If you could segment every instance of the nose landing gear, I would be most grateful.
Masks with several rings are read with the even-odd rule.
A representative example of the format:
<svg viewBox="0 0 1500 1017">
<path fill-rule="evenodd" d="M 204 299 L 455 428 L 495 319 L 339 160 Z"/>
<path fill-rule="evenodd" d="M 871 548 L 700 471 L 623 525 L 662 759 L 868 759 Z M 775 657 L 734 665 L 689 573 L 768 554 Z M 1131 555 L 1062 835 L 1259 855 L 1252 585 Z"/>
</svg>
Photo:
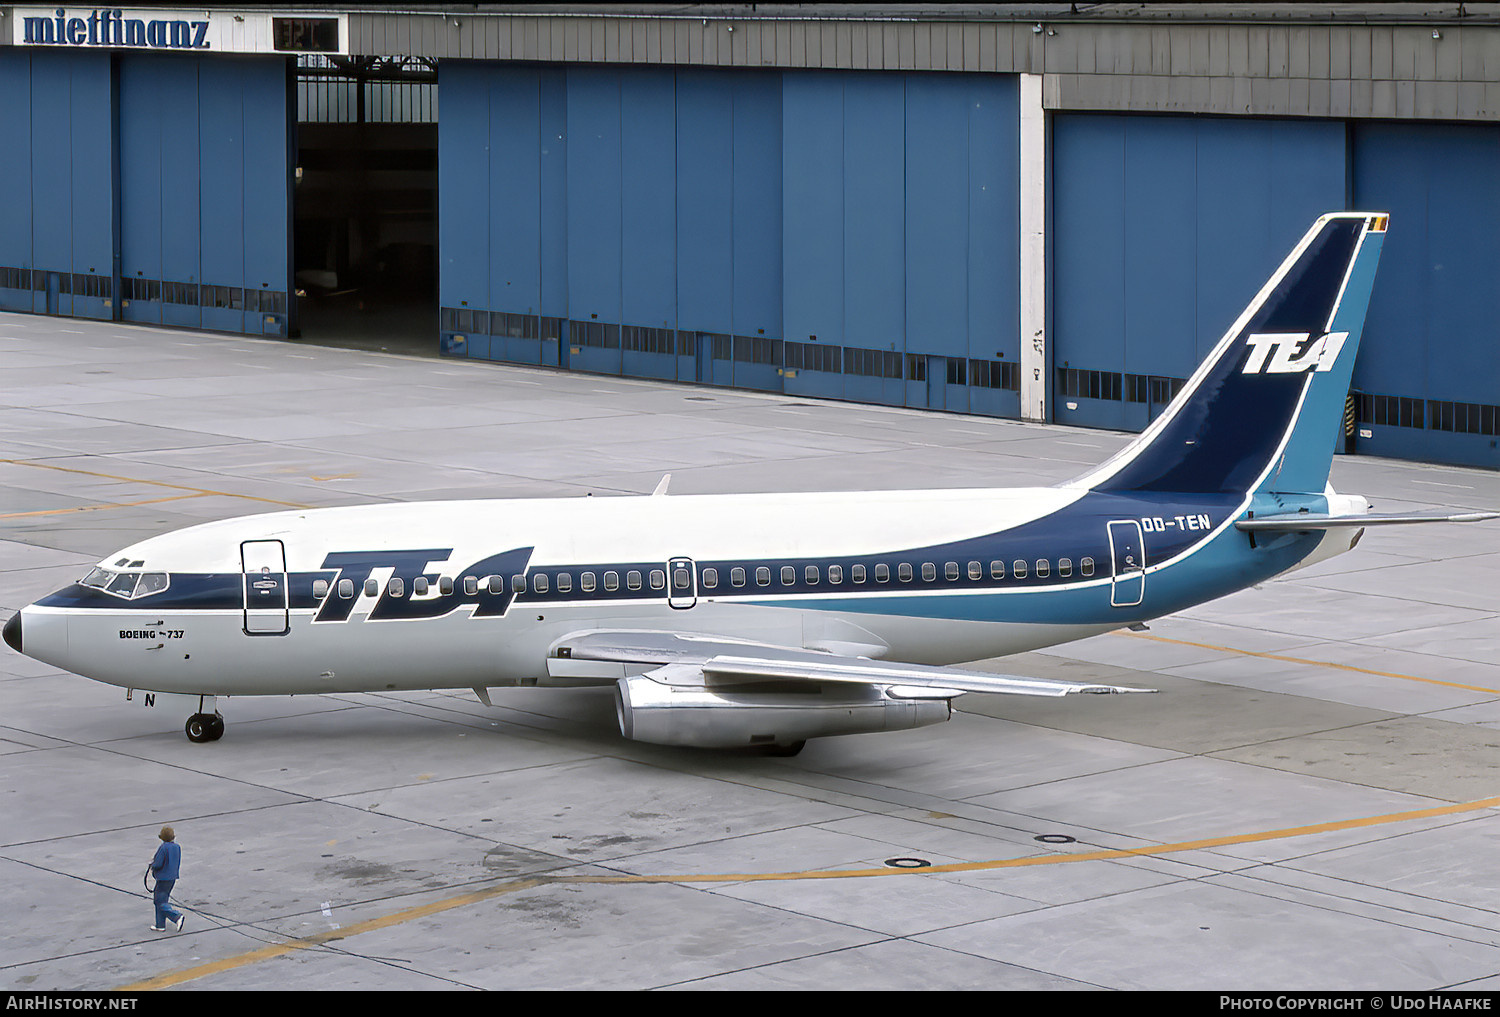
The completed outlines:
<svg viewBox="0 0 1500 1017">
<path fill-rule="evenodd" d="M 185 732 L 190 741 L 197 743 L 217 741 L 223 736 L 225 725 L 222 715 L 216 712 L 211 714 L 205 713 L 198 713 L 189 717 L 185 725 Z"/>
<path fill-rule="evenodd" d="M 225 728 L 224 719 L 217 709 L 215 695 L 199 695 L 197 711 L 188 718 L 185 725 L 185 733 L 191 742 L 202 743 L 217 741 L 223 736 Z"/>
</svg>

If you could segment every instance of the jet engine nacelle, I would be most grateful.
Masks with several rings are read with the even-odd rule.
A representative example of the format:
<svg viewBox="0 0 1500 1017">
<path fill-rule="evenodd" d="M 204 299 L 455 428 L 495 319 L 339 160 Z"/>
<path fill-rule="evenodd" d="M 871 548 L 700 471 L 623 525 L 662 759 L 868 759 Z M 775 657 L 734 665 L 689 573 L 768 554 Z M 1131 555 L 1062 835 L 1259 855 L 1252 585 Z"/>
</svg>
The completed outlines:
<svg viewBox="0 0 1500 1017">
<path fill-rule="evenodd" d="M 885 687 L 833 684 L 765 689 L 764 685 L 728 685 L 714 688 L 665 684 L 643 675 L 623 678 L 617 682 L 616 705 L 621 732 L 629 739 L 658 744 L 707 748 L 754 746 L 795 746 L 809 738 L 910 729 L 948 721 L 952 712 L 947 698 L 896 698 Z"/>
</svg>

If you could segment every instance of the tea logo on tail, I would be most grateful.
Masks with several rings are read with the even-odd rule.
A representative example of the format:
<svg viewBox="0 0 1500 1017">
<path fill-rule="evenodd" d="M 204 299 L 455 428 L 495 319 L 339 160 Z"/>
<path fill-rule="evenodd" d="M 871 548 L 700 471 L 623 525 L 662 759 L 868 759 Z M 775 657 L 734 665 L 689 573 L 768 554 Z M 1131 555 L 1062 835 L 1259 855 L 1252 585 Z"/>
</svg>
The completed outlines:
<svg viewBox="0 0 1500 1017">
<path fill-rule="evenodd" d="M 1301 373 L 1311 370 L 1326 372 L 1331 370 L 1349 334 L 1345 332 L 1325 333 L 1308 343 L 1311 333 L 1258 333 L 1247 336 L 1250 352 L 1242 372 L 1246 374 Z"/>
</svg>

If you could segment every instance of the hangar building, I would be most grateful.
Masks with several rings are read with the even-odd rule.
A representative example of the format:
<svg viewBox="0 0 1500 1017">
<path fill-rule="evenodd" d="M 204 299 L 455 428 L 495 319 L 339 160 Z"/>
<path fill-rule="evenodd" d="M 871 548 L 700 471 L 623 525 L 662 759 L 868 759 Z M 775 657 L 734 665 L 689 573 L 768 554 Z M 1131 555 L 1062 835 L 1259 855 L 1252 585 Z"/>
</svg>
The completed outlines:
<svg viewBox="0 0 1500 1017">
<path fill-rule="evenodd" d="M 0 7 L 0 309 L 291 337 L 386 331 L 451 356 L 1138 431 L 1160 410 L 1315 216 L 1348 207 L 1393 214 L 1345 425 L 1347 451 L 1500 468 L 1500 4 L 1089 4 L 451 6 L 442 9 Z"/>
</svg>

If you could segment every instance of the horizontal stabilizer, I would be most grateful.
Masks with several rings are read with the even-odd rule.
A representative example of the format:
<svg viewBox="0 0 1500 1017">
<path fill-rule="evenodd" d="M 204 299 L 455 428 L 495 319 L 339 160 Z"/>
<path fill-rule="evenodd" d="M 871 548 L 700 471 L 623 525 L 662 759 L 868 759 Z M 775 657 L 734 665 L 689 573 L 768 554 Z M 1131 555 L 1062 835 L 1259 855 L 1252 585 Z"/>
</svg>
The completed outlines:
<svg viewBox="0 0 1500 1017">
<path fill-rule="evenodd" d="M 1348 515 L 1340 516 L 1312 513 L 1304 513 L 1239 520 L 1234 525 L 1238 530 L 1250 532 L 1303 532 L 1343 527 L 1353 527 L 1440 522 L 1474 522 L 1500 518 L 1500 512 L 1470 512 L 1466 513 L 1399 513 Z"/>
</svg>

